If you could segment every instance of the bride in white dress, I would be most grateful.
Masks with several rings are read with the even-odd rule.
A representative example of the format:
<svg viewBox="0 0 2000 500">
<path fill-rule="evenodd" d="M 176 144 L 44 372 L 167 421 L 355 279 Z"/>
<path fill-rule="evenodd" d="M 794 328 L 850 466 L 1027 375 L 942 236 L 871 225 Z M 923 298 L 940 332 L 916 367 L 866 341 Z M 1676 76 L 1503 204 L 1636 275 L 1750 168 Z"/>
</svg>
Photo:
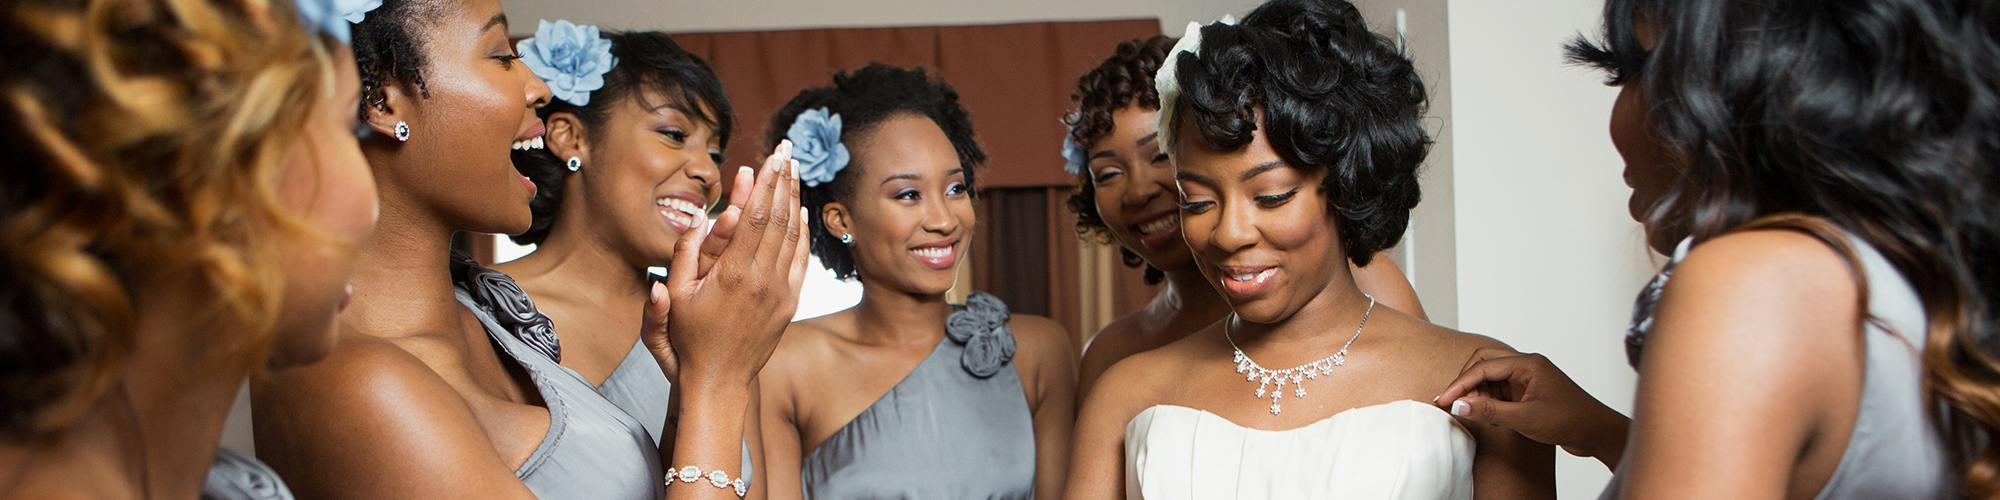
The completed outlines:
<svg viewBox="0 0 2000 500">
<path fill-rule="evenodd" d="M 1350 254 L 1364 260 L 1397 243 L 1419 198 L 1417 172 L 1430 143 L 1419 121 L 1426 103 L 1424 85 L 1389 41 L 1371 33 L 1353 5 L 1337 0 L 1275 0 L 1250 13 L 1240 25 L 1193 26 L 1159 72 L 1162 141 L 1178 169 L 1184 235 L 1202 272 L 1232 306 L 1232 317 L 1159 349 L 1130 357 L 1109 369 L 1098 381 L 1078 419 L 1068 499 L 1554 498 L 1553 449 L 1501 428 L 1464 423 L 1429 404 L 1475 349 L 1507 347 L 1492 339 L 1442 328 L 1377 305 L 1357 289 L 1347 264 Z"/>
</svg>

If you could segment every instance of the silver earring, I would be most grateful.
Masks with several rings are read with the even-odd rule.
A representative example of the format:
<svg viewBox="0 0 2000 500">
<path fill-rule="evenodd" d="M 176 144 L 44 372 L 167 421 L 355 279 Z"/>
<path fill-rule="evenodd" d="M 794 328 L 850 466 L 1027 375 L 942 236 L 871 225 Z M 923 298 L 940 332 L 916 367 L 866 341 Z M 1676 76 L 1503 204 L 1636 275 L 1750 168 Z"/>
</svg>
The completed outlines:
<svg viewBox="0 0 2000 500">
<path fill-rule="evenodd" d="M 569 171 L 574 172 L 579 171 L 582 166 L 582 163 L 579 157 L 571 156 L 566 162 L 566 166 Z"/>
<path fill-rule="evenodd" d="M 404 122 L 398 122 L 394 128 L 394 137 L 400 142 L 405 142 L 409 139 L 410 133 L 410 127 Z"/>
<path fill-rule="evenodd" d="M 851 244 L 853 240 L 852 234 L 844 234 L 839 237 L 841 243 L 846 244 Z"/>
</svg>

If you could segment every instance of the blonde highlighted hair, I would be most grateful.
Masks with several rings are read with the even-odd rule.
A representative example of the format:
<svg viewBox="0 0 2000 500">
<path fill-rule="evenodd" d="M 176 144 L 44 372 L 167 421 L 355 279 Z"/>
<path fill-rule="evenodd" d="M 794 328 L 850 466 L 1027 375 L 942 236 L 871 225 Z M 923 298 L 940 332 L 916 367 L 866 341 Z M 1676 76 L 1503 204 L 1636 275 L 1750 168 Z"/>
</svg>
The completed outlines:
<svg viewBox="0 0 2000 500">
<path fill-rule="evenodd" d="M 279 306 L 283 279 L 272 244 L 278 234 L 304 231 L 278 205 L 274 184 L 292 141 L 298 137 L 319 95 L 332 87 L 329 49 L 301 26 L 290 0 L 16 0 L 0 10 L 0 141 L 5 141 L 9 165 L 0 170 L 0 341 L 0 437 L 18 439 L 60 429 L 117 385 L 134 344 L 138 286 L 170 279 L 185 280 L 205 297 L 177 320 L 215 326 L 208 337 L 187 339 L 247 362 L 262 359 Z"/>
</svg>

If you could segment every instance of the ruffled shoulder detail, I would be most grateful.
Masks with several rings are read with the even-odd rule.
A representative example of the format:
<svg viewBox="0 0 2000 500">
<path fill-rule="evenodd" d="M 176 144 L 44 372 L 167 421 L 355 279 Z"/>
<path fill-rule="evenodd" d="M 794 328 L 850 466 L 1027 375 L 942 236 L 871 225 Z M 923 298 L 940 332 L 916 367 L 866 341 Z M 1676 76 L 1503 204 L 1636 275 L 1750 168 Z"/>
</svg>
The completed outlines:
<svg viewBox="0 0 2000 500">
<path fill-rule="evenodd" d="M 1017 346 L 1008 324 L 1010 313 L 1005 304 L 995 296 L 980 292 L 973 292 L 968 298 L 967 302 L 949 316 L 946 327 L 947 336 L 965 348 L 961 358 L 961 364 L 966 371 L 978 378 L 988 378 L 999 372 L 1011 360 Z"/>
<path fill-rule="evenodd" d="M 292 500 L 294 497 L 285 484 L 273 470 L 255 459 L 225 448 L 218 448 L 199 497 L 204 500 Z"/>
<path fill-rule="evenodd" d="M 560 347 L 551 319 L 539 311 L 526 293 L 506 274 L 480 266 L 471 256 L 455 250 L 452 254 L 452 273 L 455 286 L 469 294 L 477 304 L 491 315 L 497 323 L 522 342 L 553 361 L 560 362 Z"/>
</svg>

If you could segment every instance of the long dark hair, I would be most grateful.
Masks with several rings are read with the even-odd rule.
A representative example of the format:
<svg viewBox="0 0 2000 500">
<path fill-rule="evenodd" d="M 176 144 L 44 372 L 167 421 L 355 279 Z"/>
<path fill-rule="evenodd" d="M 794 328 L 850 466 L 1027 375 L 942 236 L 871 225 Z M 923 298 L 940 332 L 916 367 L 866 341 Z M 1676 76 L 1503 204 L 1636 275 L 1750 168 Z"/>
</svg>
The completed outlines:
<svg viewBox="0 0 2000 500">
<path fill-rule="evenodd" d="M 1648 130 L 1679 175 L 1644 216 L 1650 240 L 1709 239 L 1751 225 L 1799 228 L 1825 239 L 1841 239 L 1805 224 L 1767 222 L 1795 215 L 1828 222 L 1877 248 L 1915 288 L 1929 319 L 1924 358 L 1925 384 L 1937 424 L 1950 443 L 1965 493 L 1976 498 L 2000 495 L 2000 450 L 1990 441 L 2000 425 L 2000 363 L 1996 363 L 1994 300 L 2000 296 L 2000 199 L 1994 194 L 1993 166 L 2000 149 L 1999 45 L 1994 31 L 2000 20 L 1993 2 L 1965 0 L 1863 0 L 1784 2 L 1739 2 L 1724 0 L 1611 0 L 1606 4 L 1603 41 L 1571 43 L 1571 58 L 1608 70 L 1611 84 L 1638 85 L 1649 113 Z M 1658 44 L 1649 52 L 1641 47 L 1638 26 L 1657 28 Z"/>
</svg>

